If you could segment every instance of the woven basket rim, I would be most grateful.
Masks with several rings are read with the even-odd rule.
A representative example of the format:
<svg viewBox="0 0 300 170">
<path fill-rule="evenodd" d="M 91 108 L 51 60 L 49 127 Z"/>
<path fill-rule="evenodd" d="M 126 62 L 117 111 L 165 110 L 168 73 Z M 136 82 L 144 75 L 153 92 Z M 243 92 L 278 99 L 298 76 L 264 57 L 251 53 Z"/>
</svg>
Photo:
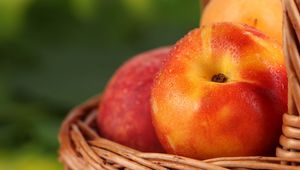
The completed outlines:
<svg viewBox="0 0 300 170">
<path fill-rule="evenodd" d="M 96 96 L 79 106 L 73 109 L 63 123 L 61 127 L 59 137 L 61 146 L 60 149 L 60 159 L 67 168 L 75 169 L 96 169 L 92 164 L 98 164 L 98 169 L 108 169 L 101 166 L 126 167 L 127 163 L 123 163 L 117 166 L 115 162 L 111 164 L 106 162 L 106 158 L 102 155 L 97 154 L 97 147 L 122 157 L 130 162 L 132 161 L 130 156 L 125 156 L 115 151 L 116 148 L 125 152 L 125 155 L 132 154 L 143 160 L 142 165 L 144 168 L 143 161 L 154 163 L 161 163 L 158 159 L 163 159 L 160 161 L 166 161 L 176 164 L 170 166 L 175 166 L 188 168 L 214 170 L 218 169 L 222 170 L 235 167 L 247 168 L 282 169 L 280 170 L 289 169 L 300 169 L 292 165 L 280 165 L 282 161 L 287 162 L 300 163 L 300 159 L 290 158 L 268 157 L 257 156 L 241 157 L 226 157 L 203 160 L 198 160 L 179 156 L 170 154 L 146 153 L 141 152 L 116 143 L 100 137 L 96 130 L 92 125 L 95 121 L 96 115 L 100 100 L 100 96 Z M 91 163 L 94 156 L 99 156 L 97 157 L 103 161 L 95 161 Z M 81 145 L 86 150 L 80 150 L 77 145 Z M 75 131 L 79 137 L 81 135 L 81 140 L 73 134 Z M 112 158 L 107 162 L 112 162 L 116 158 Z M 157 164 L 162 168 L 167 168 L 161 164 Z M 126 168 L 132 169 L 132 165 Z M 98 146 L 102 144 L 105 143 L 105 146 Z M 153 168 L 150 164 L 150 168 L 155 169 L 159 168 Z M 75 145 L 74 142 L 80 142 Z M 83 142 L 86 144 L 79 144 Z M 135 169 L 141 169 L 139 167 Z M 91 166 L 90 168 L 86 167 Z"/>
</svg>

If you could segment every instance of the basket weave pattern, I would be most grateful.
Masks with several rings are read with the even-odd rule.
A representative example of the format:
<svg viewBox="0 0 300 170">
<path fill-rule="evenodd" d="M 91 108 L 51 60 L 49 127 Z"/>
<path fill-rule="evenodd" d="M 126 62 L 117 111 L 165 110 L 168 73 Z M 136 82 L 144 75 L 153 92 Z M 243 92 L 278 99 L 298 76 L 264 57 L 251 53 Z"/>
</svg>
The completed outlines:
<svg viewBox="0 0 300 170">
<path fill-rule="evenodd" d="M 300 12 L 299 14 L 300 0 L 285 0 L 283 5 L 285 6 L 284 11 L 284 17 L 283 40 L 283 47 L 286 61 L 288 76 L 289 87 L 288 98 L 288 113 L 283 114 L 283 119 L 282 134 L 279 141 L 283 148 L 277 148 L 276 153 L 277 157 L 294 158 L 300 158 L 300 119 L 299 115 L 300 105 L 300 88 L 299 84 L 300 76 L 300 57 L 299 53 L 300 27 Z"/>
<path fill-rule="evenodd" d="M 242 170 L 248 169 L 287 170 L 300 170 L 300 119 L 299 115 L 300 107 L 300 88 L 299 84 L 300 76 L 300 59 L 299 52 L 300 48 L 299 44 L 300 36 L 300 15 L 299 11 L 300 5 L 300 0 L 283 0 L 284 12 L 284 52 L 286 59 L 289 86 L 288 103 L 288 113 L 284 114 L 283 119 L 282 135 L 279 140 L 281 146 L 276 149 L 276 157 L 228 157 L 205 160 L 197 160 L 174 155 L 157 153 L 145 153 L 135 150 L 100 137 L 97 130 L 95 121 L 100 97 L 95 97 L 83 104 L 73 109 L 63 123 L 59 134 L 60 144 L 60 159 L 64 164 L 66 170 L 117 170 L 121 169 L 130 170 L 149 170 L 153 169 L 164 170 L 170 169 L 191 170 L 227 170 L 231 169 Z"/>
</svg>

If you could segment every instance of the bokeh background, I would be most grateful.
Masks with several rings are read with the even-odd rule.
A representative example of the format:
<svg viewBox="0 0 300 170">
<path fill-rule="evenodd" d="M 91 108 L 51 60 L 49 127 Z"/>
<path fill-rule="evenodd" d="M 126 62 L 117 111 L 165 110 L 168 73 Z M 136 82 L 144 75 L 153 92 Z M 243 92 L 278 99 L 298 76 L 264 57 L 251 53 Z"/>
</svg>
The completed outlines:
<svg viewBox="0 0 300 170">
<path fill-rule="evenodd" d="M 57 160 L 57 151 L 59 146 L 57 136 L 61 122 L 71 108 L 81 103 L 90 97 L 100 93 L 116 68 L 133 55 L 143 51 L 174 43 L 191 29 L 197 27 L 199 19 L 200 5 L 198 0 L 0 0 L 0 170 L 61 170 L 62 166 Z"/>
</svg>

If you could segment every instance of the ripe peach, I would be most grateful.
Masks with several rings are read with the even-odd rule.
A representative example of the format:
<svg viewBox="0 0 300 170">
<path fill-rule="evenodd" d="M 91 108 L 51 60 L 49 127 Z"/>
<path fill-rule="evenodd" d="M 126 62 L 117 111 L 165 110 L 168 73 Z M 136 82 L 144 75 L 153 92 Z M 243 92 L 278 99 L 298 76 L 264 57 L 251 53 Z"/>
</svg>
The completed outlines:
<svg viewBox="0 0 300 170">
<path fill-rule="evenodd" d="M 226 156 L 266 155 L 274 151 L 281 131 L 282 114 L 287 111 L 287 78 L 282 51 L 280 45 L 255 29 L 246 25 L 227 23 L 218 23 L 193 30 L 176 44 L 170 52 L 169 56 L 154 82 L 151 99 L 153 123 L 159 139 L 165 150 L 170 153 L 201 159 Z"/>
<path fill-rule="evenodd" d="M 161 67 L 163 61 L 166 57 L 170 49 L 168 46 L 164 48 L 160 48 L 140 54 L 132 58 L 119 68 L 108 84 L 102 97 L 99 109 L 98 118 L 98 125 L 101 135 L 109 139 L 133 148 L 143 151 L 162 152 L 163 150 L 157 138 L 152 124 L 151 117 L 150 94 L 154 77 Z"/>
<path fill-rule="evenodd" d="M 254 27 L 275 39 L 280 43 L 282 43 L 282 16 L 283 14 L 282 9 L 281 0 L 210 0 L 210 1 L 204 10 L 203 15 L 201 21 L 201 25 L 211 24 L 217 22 L 238 22 L 246 24 Z"/>
</svg>

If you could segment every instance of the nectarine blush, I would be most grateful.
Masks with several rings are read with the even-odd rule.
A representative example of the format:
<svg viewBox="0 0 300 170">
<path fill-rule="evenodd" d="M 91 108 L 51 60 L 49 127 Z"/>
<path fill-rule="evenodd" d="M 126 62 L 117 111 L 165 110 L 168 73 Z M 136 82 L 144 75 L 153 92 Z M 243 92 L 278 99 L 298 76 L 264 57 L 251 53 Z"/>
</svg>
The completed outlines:
<svg viewBox="0 0 300 170">
<path fill-rule="evenodd" d="M 252 27 L 240 24 L 226 23 L 218 23 L 216 24 L 208 25 L 192 31 L 178 42 L 172 49 L 168 58 L 154 82 L 151 99 L 153 123 L 159 139 L 165 150 L 170 153 L 201 159 L 226 156 L 268 155 L 275 150 L 281 130 L 282 114 L 287 111 L 287 78 L 283 55 L 280 45 Z"/>
</svg>

